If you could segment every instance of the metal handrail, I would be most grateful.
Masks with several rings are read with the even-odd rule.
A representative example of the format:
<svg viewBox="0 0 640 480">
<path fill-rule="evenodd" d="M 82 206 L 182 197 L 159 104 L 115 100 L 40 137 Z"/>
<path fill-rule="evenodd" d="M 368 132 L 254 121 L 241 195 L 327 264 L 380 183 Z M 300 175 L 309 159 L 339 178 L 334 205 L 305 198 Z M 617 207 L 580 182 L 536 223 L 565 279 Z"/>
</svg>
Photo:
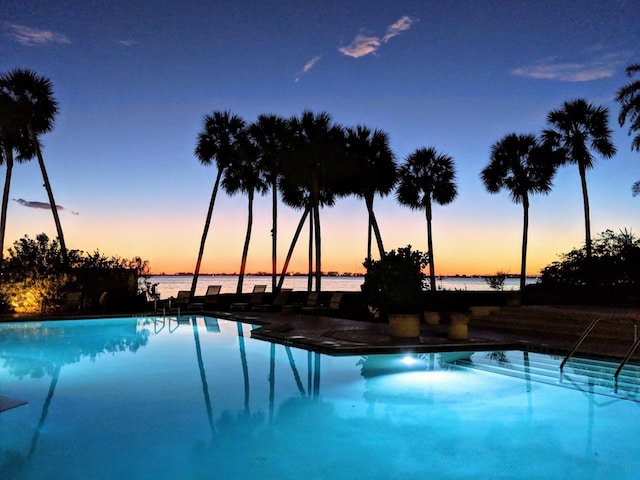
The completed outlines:
<svg viewBox="0 0 640 480">
<path fill-rule="evenodd" d="M 614 375 L 615 389 L 615 393 L 617 393 L 618 385 L 618 377 L 624 367 L 640 344 L 640 337 L 635 339 L 633 345 L 629 349 L 626 354 L 624 358 L 618 367 Z"/>
<path fill-rule="evenodd" d="M 579 347 L 596 325 L 600 320 L 599 318 L 595 318 L 587 328 L 582 334 L 569 353 L 564 359 L 560 365 L 560 378 L 562 381 L 562 375 L 563 369 L 568 360 L 572 357 Z"/>
</svg>

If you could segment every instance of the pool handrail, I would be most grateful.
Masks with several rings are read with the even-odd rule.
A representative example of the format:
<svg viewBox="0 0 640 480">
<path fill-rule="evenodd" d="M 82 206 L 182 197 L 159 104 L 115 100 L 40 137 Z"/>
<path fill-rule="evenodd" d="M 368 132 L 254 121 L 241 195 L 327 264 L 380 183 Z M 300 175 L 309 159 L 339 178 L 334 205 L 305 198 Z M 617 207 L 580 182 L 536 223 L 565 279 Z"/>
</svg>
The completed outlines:
<svg viewBox="0 0 640 480">
<path fill-rule="evenodd" d="M 630 358 L 640 345 L 640 337 L 637 337 L 632 345 L 627 352 L 625 356 L 614 374 L 614 392 L 617 393 L 618 387 L 618 379 L 619 375 L 624 367 L 628 362 Z"/>
<path fill-rule="evenodd" d="M 579 347 L 594 328 L 600 320 L 600 318 L 595 318 L 587 328 L 581 335 L 568 354 L 561 363 L 559 368 L 560 372 L 560 381 L 562 381 L 562 375 L 564 366 L 577 350 Z"/>
</svg>

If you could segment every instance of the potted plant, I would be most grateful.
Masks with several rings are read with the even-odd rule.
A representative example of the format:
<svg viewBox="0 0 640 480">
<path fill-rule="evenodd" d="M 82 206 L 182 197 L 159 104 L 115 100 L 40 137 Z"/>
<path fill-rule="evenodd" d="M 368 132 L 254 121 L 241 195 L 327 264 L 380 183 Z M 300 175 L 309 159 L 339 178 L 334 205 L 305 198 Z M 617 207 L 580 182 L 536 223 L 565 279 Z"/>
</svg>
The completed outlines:
<svg viewBox="0 0 640 480">
<path fill-rule="evenodd" d="M 368 304 L 381 318 L 388 318 L 390 335 L 398 337 L 418 337 L 420 333 L 420 314 L 422 307 L 423 290 L 426 282 L 426 275 L 422 272 L 428 263 L 428 255 L 417 250 L 413 250 L 409 246 L 388 252 L 379 260 L 366 259 L 363 265 L 367 269 L 361 289 Z"/>
</svg>

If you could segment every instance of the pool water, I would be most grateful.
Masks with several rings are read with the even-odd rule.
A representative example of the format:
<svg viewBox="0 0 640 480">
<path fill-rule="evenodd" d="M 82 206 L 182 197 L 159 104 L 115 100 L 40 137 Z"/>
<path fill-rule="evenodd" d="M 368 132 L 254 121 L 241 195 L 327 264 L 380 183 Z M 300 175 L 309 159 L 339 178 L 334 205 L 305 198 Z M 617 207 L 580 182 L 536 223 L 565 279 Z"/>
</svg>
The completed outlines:
<svg viewBox="0 0 640 480">
<path fill-rule="evenodd" d="M 470 354 L 383 355 L 379 356 L 333 357 L 250 339 L 251 325 L 200 316 L 2 324 L 0 328 L 0 395 L 29 402 L 0 413 L 0 479 L 385 479 L 637 479 L 640 466 L 639 402 L 453 365 L 450 360 Z M 479 352 L 473 356 L 484 357 L 491 353 Z"/>
</svg>

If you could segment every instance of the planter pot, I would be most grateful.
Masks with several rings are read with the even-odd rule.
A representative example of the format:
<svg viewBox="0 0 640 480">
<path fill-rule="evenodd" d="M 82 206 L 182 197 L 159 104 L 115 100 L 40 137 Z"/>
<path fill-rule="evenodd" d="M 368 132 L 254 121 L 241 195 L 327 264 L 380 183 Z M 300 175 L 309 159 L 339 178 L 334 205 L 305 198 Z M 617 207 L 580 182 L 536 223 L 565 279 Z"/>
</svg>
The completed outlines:
<svg viewBox="0 0 640 480">
<path fill-rule="evenodd" d="M 470 315 L 466 313 L 450 313 L 450 322 L 449 327 L 448 338 L 454 340 L 468 340 L 468 324 L 470 317 Z"/>
<path fill-rule="evenodd" d="M 389 330 L 389 334 L 394 337 L 405 338 L 416 338 L 420 336 L 420 314 L 388 314 Z"/>
<path fill-rule="evenodd" d="M 440 323 L 440 314 L 439 312 L 431 311 L 426 311 L 426 309 L 423 313 L 424 319 L 426 324 L 429 325 L 436 325 Z"/>
</svg>

